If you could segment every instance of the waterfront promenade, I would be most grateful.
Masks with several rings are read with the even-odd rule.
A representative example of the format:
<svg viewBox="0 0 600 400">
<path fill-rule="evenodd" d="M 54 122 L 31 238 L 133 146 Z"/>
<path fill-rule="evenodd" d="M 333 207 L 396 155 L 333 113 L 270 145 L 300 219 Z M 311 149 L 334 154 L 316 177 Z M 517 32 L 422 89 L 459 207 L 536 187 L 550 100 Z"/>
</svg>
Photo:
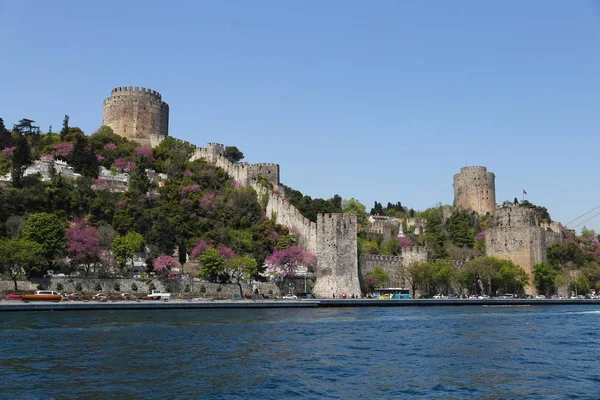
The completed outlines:
<svg viewBox="0 0 600 400">
<path fill-rule="evenodd" d="M 392 300 L 366 299 L 313 299 L 309 300 L 180 300 L 158 301 L 111 301 L 105 302 L 85 301 L 39 302 L 5 301 L 0 301 L 0 311 L 67 311 L 90 310 L 136 310 L 189 309 L 236 309 L 293 308 L 330 308 L 353 307 L 421 307 L 444 306 L 471 306 L 494 307 L 527 306 L 578 305 L 589 305 L 600 306 L 600 299 L 487 299 L 483 300 L 461 299 L 444 299 L 440 300 L 432 299 L 414 299 Z"/>
</svg>

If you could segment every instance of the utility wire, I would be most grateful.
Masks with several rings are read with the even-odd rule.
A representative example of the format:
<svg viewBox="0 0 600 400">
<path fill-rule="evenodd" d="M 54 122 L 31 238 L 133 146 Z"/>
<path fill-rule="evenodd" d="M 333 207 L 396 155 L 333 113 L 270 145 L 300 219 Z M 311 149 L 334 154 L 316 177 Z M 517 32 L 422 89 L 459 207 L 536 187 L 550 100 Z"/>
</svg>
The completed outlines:
<svg viewBox="0 0 600 400">
<path fill-rule="evenodd" d="M 566 224 L 564 225 L 566 226 L 568 226 L 572 223 L 576 221 L 586 215 L 599 208 L 600 208 L 600 205 L 595 207 L 571 221 Z M 584 221 L 585 222 L 592 218 L 594 217 L 592 217 Z M 575 226 L 580 226 L 578 225 L 577 225 Z M 597 213 L 596 215 L 598 215 Z"/>
<path fill-rule="evenodd" d="M 573 229 L 577 227 L 594 218 L 599 215 L 600 215 L 600 213 L 598 213 L 596 214 L 591 217 L 590 217 L 582 222 L 581 222 L 578 224 L 570 228 Z"/>
</svg>

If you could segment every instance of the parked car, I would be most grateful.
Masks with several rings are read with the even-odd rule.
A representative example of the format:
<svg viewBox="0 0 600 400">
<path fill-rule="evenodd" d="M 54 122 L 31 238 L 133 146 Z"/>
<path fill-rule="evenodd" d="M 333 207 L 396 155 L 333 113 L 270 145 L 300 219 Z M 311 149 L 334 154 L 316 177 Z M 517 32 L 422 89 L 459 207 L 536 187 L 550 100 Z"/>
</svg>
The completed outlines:
<svg viewBox="0 0 600 400">
<path fill-rule="evenodd" d="M 103 302 L 109 301 L 108 300 L 108 295 L 104 293 L 98 293 L 92 297 L 92 300 Z"/>
<path fill-rule="evenodd" d="M 133 301 L 137 301 L 138 299 L 135 295 L 128 293 L 122 293 L 121 297 L 123 301 L 124 300 Z"/>
<path fill-rule="evenodd" d="M 21 293 L 17 292 L 12 292 L 7 296 L 7 300 L 21 300 L 22 298 Z"/>
<path fill-rule="evenodd" d="M 85 296 L 81 293 L 71 293 L 68 297 L 69 300 L 78 301 L 85 300 Z"/>
<path fill-rule="evenodd" d="M 295 300 L 299 298 L 295 295 L 291 294 L 286 294 L 288 295 L 285 295 L 281 298 L 288 300 L 294 299 Z"/>
</svg>

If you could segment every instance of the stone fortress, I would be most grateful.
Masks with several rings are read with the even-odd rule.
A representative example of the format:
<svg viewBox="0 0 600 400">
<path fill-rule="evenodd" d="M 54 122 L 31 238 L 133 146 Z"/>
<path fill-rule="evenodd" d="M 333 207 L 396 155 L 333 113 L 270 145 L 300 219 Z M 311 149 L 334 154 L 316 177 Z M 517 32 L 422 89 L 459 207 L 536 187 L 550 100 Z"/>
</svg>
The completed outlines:
<svg viewBox="0 0 600 400">
<path fill-rule="evenodd" d="M 259 197 L 259 202 L 266 206 L 266 216 L 287 227 L 297 236 L 302 249 L 317 255 L 316 282 L 312 293 L 325 299 L 335 293 L 361 293 L 360 282 L 377 265 L 382 266 L 391 278 L 390 284 L 395 287 L 407 287 L 406 270 L 411 263 L 429 261 L 427 248 L 412 246 L 402 248 L 399 256 L 361 255 L 359 264 L 357 249 L 357 225 L 356 216 L 343 214 L 319 214 L 316 223 L 307 219 L 285 199 L 280 181 L 279 164 L 265 163 L 251 164 L 243 162 L 232 162 L 224 157 L 225 145 L 217 143 L 208 143 L 206 148 L 197 147 L 191 160 L 202 159 L 222 169 L 240 185 L 253 187 Z M 454 177 L 454 207 L 447 206 L 443 208 L 444 218 L 448 217 L 454 209 L 470 209 L 481 215 L 492 215 L 491 225 L 486 234 L 487 255 L 511 260 L 524 268 L 531 276 L 533 265 L 546 259 L 546 249 L 550 244 L 561 241 L 560 224 L 543 225 L 537 222 L 533 210 L 516 205 L 495 207 L 495 176 L 483 166 L 464 167 Z M 150 147 L 158 145 L 168 134 L 169 108 L 157 91 L 130 86 L 113 89 L 109 98 L 103 102 L 103 124 L 111 127 L 116 134 Z M 412 222 L 422 233 L 424 229 L 424 220 Z M 529 284 L 528 293 L 533 292 L 533 285 Z M 373 233 L 378 233 L 378 227 L 373 227 Z"/>
<path fill-rule="evenodd" d="M 206 148 L 197 147 L 191 160 L 203 158 L 208 162 L 221 168 L 240 185 L 253 187 L 259 197 L 259 202 L 266 205 L 266 216 L 287 227 L 298 236 L 300 245 L 304 251 L 315 253 L 317 257 L 316 281 L 313 293 L 319 297 L 330 297 L 334 293 L 360 293 L 358 274 L 356 235 L 357 227 L 356 216 L 341 214 L 320 214 L 316 224 L 306 218 L 284 198 L 279 178 L 279 165 L 270 163 L 255 164 L 232 162 L 224 157 L 225 146 L 218 143 L 208 143 Z M 143 88 L 121 87 L 112 90 L 110 97 L 104 101 L 103 112 L 103 124 L 111 127 L 116 134 L 137 142 L 144 146 L 154 147 L 168 136 L 169 109 L 167 103 L 163 102 L 160 94 L 155 91 Z"/>
<path fill-rule="evenodd" d="M 480 215 L 493 214 L 495 206 L 495 177 L 493 173 L 487 171 L 486 167 L 480 166 L 470 166 L 461 168 L 460 173 L 454 175 L 454 206 L 459 209 L 473 210 Z"/>
<path fill-rule="evenodd" d="M 112 90 L 110 97 L 105 100 L 103 106 L 103 118 L 102 125 L 110 126 L 116 134 L 138 142 L 144 146 L 153 147 L 157 145 L 168 135 L 169 107 L 167 103 L 163 101 L 161 94 L 151 89 L 128 86 L 130 87 L 119 87 Z"/>
<path fill-rule="evenodd" d="M 533 265 L 546 261 L 547 249 L 550 245 L 562 242 L 562 234 L 561 225 L 555 222 L 549 223 L 540 223 L 537 219 L 533 209 L 511 204 L 496 207 L 489 227 L 486 232 L 486 255 L 497 258 L 509 260 L 522 267 L 528 274 L 530 278 L 529 286 L 525 288 L 527 294 L 534 294 L 533 275 Z"/>
<path fill-rule="evenodd" d="M 534 210 L 515 204 L 508 204 L 496 206 L 495 195 L 495 175 L 482 166 L 471 166 L 461 168 L 461 173 L 454 175 L 454 208 L 472 210 L 481 215 L 491 215 L 490 223 L 485 235 L 486 255 L 511 261 L 520 266 L 530 275 L 529 285 L 524 290 L 529 294 L 534 294 L 535 289 L 533 283 L 533 266 L 538 263 L 546 261 L 547 249 L 551 244 L 562 242 L 562 228 L 559 222 L 546 223 L 538 221 Z"/>
</svg>

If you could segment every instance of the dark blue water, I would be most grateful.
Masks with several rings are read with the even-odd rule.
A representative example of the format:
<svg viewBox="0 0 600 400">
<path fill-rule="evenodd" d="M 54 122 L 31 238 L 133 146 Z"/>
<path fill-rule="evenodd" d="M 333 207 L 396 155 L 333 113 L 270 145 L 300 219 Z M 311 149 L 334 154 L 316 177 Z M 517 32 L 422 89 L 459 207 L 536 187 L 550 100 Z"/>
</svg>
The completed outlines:
<svg viewBox="0 0 600 400">
<path fill-rule="evenodd" d="M 599 331 L 600 308 L 596 306 L 510 307 L 475 307 L 424 307 L 325 309 L 52 312 L 0 313 L 0 398 L 53 399 L 122 399 L 259 398 L 265 399 L 310 398 L 381 399 L 397 398 L 462 399 L 552 398 L 600 399 Z"/>
</svg>

